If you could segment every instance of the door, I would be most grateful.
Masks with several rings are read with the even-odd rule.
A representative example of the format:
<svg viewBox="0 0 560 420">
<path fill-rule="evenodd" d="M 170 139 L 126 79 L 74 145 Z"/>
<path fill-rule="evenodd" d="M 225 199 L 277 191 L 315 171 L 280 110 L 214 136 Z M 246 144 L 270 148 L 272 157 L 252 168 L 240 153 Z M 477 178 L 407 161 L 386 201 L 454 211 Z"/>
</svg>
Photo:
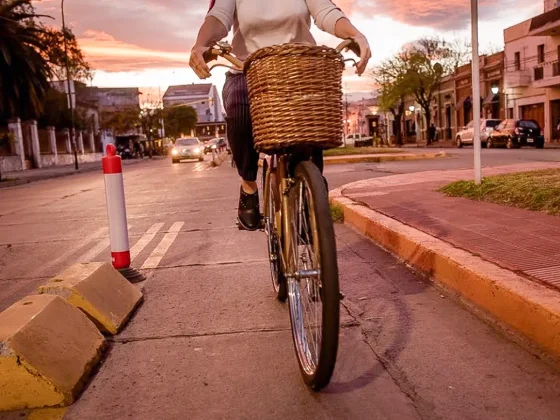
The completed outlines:
<svg viewBox="0 0 560 420">
<path fill-rule="evenodd" d="M 544 103 L 529 105 L 521 107 L 521 113 L 522 119 L 532 120 L 536 120 L 541 128 L 544 129 Z"/>
<path fill-rule="evenodd" d="M 445 109 L 445 120 L 446 136 L 446 140 L 450 140 L 452 138 L 451 123 L 451 106 L 447 105 Z"/>
<path fill-rule="evenodd" d="M 552 129 L 552 138 L 557 142 L 560 138 L 560 129 L 559 131 L 560 123 L 560 103 L 559 99 L 554 101 L 551 101 L 550 105 L 551 109 L 551 122 L 553 126 Z"/>
</svg>

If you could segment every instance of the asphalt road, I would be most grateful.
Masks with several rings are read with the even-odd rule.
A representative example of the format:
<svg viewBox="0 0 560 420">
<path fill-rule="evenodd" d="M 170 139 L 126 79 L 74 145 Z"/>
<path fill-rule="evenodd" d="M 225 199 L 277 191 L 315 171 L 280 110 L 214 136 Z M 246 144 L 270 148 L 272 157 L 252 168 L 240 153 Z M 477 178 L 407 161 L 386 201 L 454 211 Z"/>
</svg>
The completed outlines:
<svg viewBox="0 0 560 420">
<path fill-rule="evenodd" d="M 105 360 L 79 401 L 67 411 L 65 419 L 250 419 L 560 419 L 560 374 L 465 310 L 452 299 L 414 275 L 407 267 L 345 226 L 336 226 L 344 305 L 339 357 L 333 382 L 322 394 L 312 394 L 303 386 L 293 351 L 287 308 L 273 300 L 263 234 L 237 231 L 235 224 L 238 190 L 236 172 L 226 164 L 214 170 L 198 162 L 173 165 L 165 160 L 127 167 L 125 181 L 134 267 L 144 268 L 148 278 L 144 285 L 146 301 L 123 333 L 115 339 Z M 0 190 L 0 310 L 34 290 L 41 283 L 76 261 L 109 261 L 103 182 L 101 174 L 90 173 Z M 332 188 L 365 177 L 422 170 L 469 167 L 469 150 L 453 151 L 453 158 L 435 161 L 328 166 L 327 173 Z M 490 151 L 484 161 L 492 164 L 511 163 L 511 159 L 560 158 L 560 151 Z M 149 256 L 164 253 L 158 264 Z M 0 418 L 20 418 L 14 413 Z"/>
</svg>

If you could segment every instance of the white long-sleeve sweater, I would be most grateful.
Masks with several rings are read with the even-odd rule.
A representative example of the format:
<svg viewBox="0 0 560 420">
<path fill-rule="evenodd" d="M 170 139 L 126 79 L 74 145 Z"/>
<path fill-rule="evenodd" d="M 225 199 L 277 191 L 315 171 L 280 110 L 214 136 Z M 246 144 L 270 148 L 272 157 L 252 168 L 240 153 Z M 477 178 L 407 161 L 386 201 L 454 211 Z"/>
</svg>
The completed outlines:
<svg viewBox="0 0 560 420">
<path fill-rule="evenodd" d="M 292 42 L 300 42 L 315 45 L 315 41 L 310 31 L 311 16 L 319 28 L 334 35 L 336 22 L 345 16 L 341 10 L 330 0 L 213 0 L 208 15 L 217 18 L 229 32 L 233 28 L 234 34 L 232 46 L 234 54 L 242 60 L 246 59 L 248 55 L 261 48 L 269 46 Z"/>
</svg>

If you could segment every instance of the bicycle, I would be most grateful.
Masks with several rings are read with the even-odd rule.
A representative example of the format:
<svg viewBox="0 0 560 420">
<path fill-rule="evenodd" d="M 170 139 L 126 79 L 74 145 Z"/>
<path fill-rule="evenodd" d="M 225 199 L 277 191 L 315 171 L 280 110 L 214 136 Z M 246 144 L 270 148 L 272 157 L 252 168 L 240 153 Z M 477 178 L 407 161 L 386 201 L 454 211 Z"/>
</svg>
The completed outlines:
<svg viewBox="0 0 560 420">
<path fill-rule="evenodd" d="M 326 183 L 320 171 L 311 159 L 314 148 L 307 146 L 301 147 L 296 140 L 292 145 L 274 151 L 266 156 L 263 162 L 262 188 L 264 199 L 263 229 L 267 235 L 270 267 L 273 285 L 277 299 L 283 302 L 288 300 L 293 341 L 300 369 L 305 382 L 313 391 L 319 391 L 329 384 L 334 370 L 337 356 L 340 319 L 340 301 L 343 297 L 339 289 L 338 267 L 335 234 L 331 216 Z M 243 63 L 231 54 L 231 47 L 226 43 L 219 43 L 204 56 L 208 62 L 220 56 L 227 60 L 238 70 L 247 69 Z M 343 49 L 352 49 L 356 53 L 356 44 L 351 40 L 346 40 L 335 49 L 338 57 Z M 342 93 L 340 90 L 340 124 L 338 142 L 342 140 Z M 251 107 L 255 136 L 255 126 L 259 116 L 254 114 Z M 216 64 L 212 68 L 224 65 Z M 342 74 L 340 70 L 339 85 Z"/>
</svg>

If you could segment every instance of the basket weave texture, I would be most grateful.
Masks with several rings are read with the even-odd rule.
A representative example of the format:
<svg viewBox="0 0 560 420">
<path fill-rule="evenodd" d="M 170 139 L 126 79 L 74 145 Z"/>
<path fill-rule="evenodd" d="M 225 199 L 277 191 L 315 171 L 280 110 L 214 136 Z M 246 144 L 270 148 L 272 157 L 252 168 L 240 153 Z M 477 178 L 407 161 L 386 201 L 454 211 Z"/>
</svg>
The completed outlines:
<svg viewBox="0 0 560 420">
<path fill-rule="evenodd" d="M 342 143 L 343 127 L 342 75 L 344 64 L 342 55 L 332 48 L 299 44 L 285 44 L 258 50 L 249 57 L 245 64 L 255 147 L 258 151 L 271 153 L 294 147 L 310 147 L 324 149 L 339 147 Z"/>
</svg>

